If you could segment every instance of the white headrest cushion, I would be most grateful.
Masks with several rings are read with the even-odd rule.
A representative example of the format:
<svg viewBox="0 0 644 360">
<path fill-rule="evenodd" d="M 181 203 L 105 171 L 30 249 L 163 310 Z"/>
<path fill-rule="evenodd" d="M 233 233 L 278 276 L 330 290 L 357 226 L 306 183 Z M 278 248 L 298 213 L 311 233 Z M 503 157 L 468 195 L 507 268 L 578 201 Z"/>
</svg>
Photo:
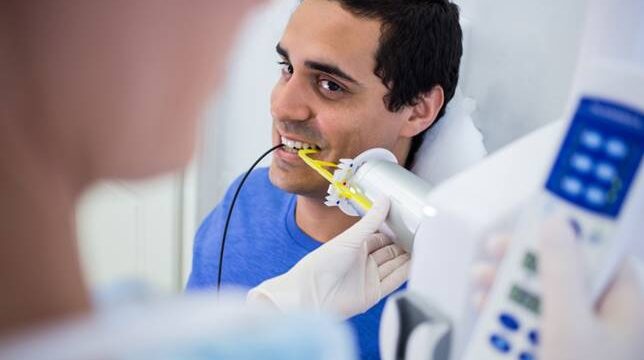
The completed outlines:
<svg viewBox="0 0 644 360">
<path fill-rule="evenodd" d="M 455 94 L 448 104 L 444 115 L 428 132 L 416 156 L 412 171 L 434 186 L 459 172 L 476 163 L 487 155 L 487 151 L 484 145 L 482 134 L 476 127 L 471 116 L 476 107 L 476 101 L 463 95 L 458 87 Z"/>
</svg>

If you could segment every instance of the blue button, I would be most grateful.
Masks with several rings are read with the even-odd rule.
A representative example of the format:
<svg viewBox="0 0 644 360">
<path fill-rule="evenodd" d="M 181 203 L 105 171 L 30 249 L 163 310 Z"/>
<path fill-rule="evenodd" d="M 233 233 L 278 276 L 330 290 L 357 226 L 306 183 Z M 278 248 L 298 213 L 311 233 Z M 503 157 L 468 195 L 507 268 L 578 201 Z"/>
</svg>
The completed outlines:
<svg viewBox="0 0 644 360">
<path fill-rule="evenodd" d="M 579 179 L 572 177 L 567 177 L 569 176 L 562 178 L 561 186 L 562 188 L 568 195 L 575 196 L 579 195 L 581 192 L 583 187 L 581 182 Z"/>
<path fill-rule="evenodd" d="M 616 175 L 616 168 L 611 165 L 607 163 L 601 163 L 596 166 L 595 173 L 596 177 L 603 181 L 608 182 L 612 182 Z"/>
<path fill-rule="evenodd" d="M 510 330 L 515 331 L 519 329 L 520 325 L 518 321 L 515 317 L 510 314 L 506 313 L 501 313 L 498 318 L 500 323 L 506 328 Z"/>
<path fill-rule="evenodd" d="M 571 158 L 571 164 L 574 169 L 582 173 L 586 173 L 590 171 L 593 165 L 593 163 L 590 157 L 586 155 L 580 154 L 574 154 Z"/>
<path fill-rule="evenodd" d="M 606 196 L 605 192 L 601 189 L 596 187 L 590 187 L 586 192 L 585 197 L 587 202 L 595 206 L 602 206 L 605 204 L 606 200 Z"/>
<path fill-rule="evenodd" d="M 531 330 L 528 334 L 528 338 L 530 342 L 531 343 L 536 346 L 539 344 L 539 332 L 536 330 Z"/>
<path fill-rule="evenodd" d="M 492 346 L 500 352 L 505 353 L 509 352 L 511 350 L 511 346 L 509 342 L 504 338 L 499 335 L 493 334 L 495 335 L 490 336 L 490 342 Z"/>
<path fill-rule="evenodd" d="M 523 352 L 519 355 L 518 359 L 521 360 L 535 360 L 536 358 L 534 355 L 528 352 Z"/>
<path fill-rule="evenodd" d="M 627 154 L 627 147 L 625 143 L 619 139 L 613 138 L 608 141 L 606 145 L 606 151 L 608 155 L 614 158 L 619 159 L 624 158 Z"/>
<path fill-rule="evenodd" d="M 601 147 L 603 141 L 602 137 L 598 132 L 590 130 L 586 130 L 581 133 L 580 140 L 583 145 L 590 149 L 596 150 Z"/>
</svg>

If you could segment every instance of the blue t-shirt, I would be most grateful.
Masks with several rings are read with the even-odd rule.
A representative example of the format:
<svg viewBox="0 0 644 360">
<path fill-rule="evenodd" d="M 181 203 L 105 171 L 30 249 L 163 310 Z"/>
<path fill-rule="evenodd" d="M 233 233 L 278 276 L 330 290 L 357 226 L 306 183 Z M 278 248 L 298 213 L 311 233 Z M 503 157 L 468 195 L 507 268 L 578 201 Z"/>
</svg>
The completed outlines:
<svg viewBox="0 0 644 360">
<path fill-rule="evenodd" d="M 239 195 L 231 218 L 226 241 L 222 275 L 222 284 L 255 287 L 265 280 L 285 273 L 303 257 L 322 244 L 303 232 L 296 224 L 295 217 L 296 196 L 274 186 L 269 180 L 267 168 L 261 168 L 250 174 Z M 207 288 L 216 287 L 221 238 L 228 210 L 240 177 L 230 187 L 221 203 L 211 212 L 201 225 L 196 235 L 194 247 L 192 272 L 188 282 L 188 289 Z M 358 336 L 361 359 L 379 359 L 378 337 L 380 320 L 385 298 L 367 312 L 348 320 Z"/>
</svg>

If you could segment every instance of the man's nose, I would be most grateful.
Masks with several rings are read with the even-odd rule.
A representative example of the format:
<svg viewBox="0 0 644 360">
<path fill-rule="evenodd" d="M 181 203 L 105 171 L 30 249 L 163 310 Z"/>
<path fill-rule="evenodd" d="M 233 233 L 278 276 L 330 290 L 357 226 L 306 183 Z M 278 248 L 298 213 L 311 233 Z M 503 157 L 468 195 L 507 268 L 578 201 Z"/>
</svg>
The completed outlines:
<svg viewBox="0 0 644 360">
<path fill-rule="evenodd" d="M 271 112 L 273 119 L 285 121 L 300 121 L 309 120 L 312 116 L 312 111 L 310 105 L 310 89 L 308 89 L 305 79 L 293 75 L 289 80 L 278 83 L 273 90 L 271 101 Z"/>
</svg>

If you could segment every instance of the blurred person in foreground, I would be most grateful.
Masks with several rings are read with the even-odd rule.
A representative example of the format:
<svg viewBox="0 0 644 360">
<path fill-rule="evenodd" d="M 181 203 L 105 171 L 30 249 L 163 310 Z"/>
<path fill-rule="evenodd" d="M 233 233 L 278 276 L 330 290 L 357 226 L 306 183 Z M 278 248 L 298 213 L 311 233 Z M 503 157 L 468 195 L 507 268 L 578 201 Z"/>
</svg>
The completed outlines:
<svg viewBox="0 0 644 360">
<path fill-rule="evenodd" d="M 162 335 L 171 340 L 182 335 L 178 329 L 207 329 L 225 334 L 233 333 L 235 325 L 248 323 L 248 314 L 231 309 L 216 311 L 223 306 L 212 296 L 206 300 L 214 309 L 200 307 L 199 302 L 154 314 L 148 305 L 118 318 L 116 329 L 113 322 L 101 323 L 103 314 L 95 311 L 82 273 L 74 228 L 77 200 L 89 186 L 101 179 L 138 179 L 181 169 L 188 163 L 195 143 L 197 124 L 204 102 L 221 77 L 227 49 L 243 16 L 257 1 L 195 1 L 188 4 L 178 0 L 105 1 L 55 0 L 44 2 L 15 0 L 0 4 L 0 194 L 0 340 L 17 337 L 82 319 L 88 320 L 80 325 L 57 332 L 55 336 L 69 335 L 69 348 L 82 344 L 90 354 L 121 347 L 117 342 L 86 345 L 99 338 L 128 340 L 149 334 L 147 340 L 158 344 Z M 353 286 L 345 280 L 361 281 L 360 276 L 345 276 L 356 271 L 354 263 L 377 272 L 378 265 L 362 245 L 375 231 L 388 211 L 388 202 L 382 201 L 362 220 L 330 246 L 310 257 L 299 267 L 300 279 L 316 273 L 316 265 L 343 254 L 346 266 L 337 266 L 336 278 L 331 281 L 346 289 L 338 299 L 346 299 Z M 301 319 L 296 327 L 285 319 L 281 327 L 286 335 L 277 339 L 281 321 L 272 317 L 270 336 L 249 339 L 253 345 L 265 341 L 264 348 L 288 351 L 278 341 L 306 334 L 317 341 L 301 341 L 299 349 L 309 354 L 320 354 L 323 349 L 301 347 L 320 344 L 329 337 Z M 226 341 L 218 343 L 224 357 L 248 350 L 242 357 L 260 353 L 259 347 L 239 346 L 226 348 Z M 309 288 L 292 287 L 287 293 L 270 296 L 274 300 L 280 297 L 310 299 Z M 324 310 L 331 312 L 348 304 L 335 302 L 335 286 L 329 286 Z M 300 302 L 293 305 L 306 310 L 320 312 L 320 304 Z M 38 356 L 57 358 L 53 353 L 41 352 Z M 84 341 L 72 340 L 90 333 Z M 319 358 L 338 358 L 333 354 Z M 146 330 L 136 332 L 137 325 Z M 153 334 L 160 328 L 164 334 Z"/>
</svg>

